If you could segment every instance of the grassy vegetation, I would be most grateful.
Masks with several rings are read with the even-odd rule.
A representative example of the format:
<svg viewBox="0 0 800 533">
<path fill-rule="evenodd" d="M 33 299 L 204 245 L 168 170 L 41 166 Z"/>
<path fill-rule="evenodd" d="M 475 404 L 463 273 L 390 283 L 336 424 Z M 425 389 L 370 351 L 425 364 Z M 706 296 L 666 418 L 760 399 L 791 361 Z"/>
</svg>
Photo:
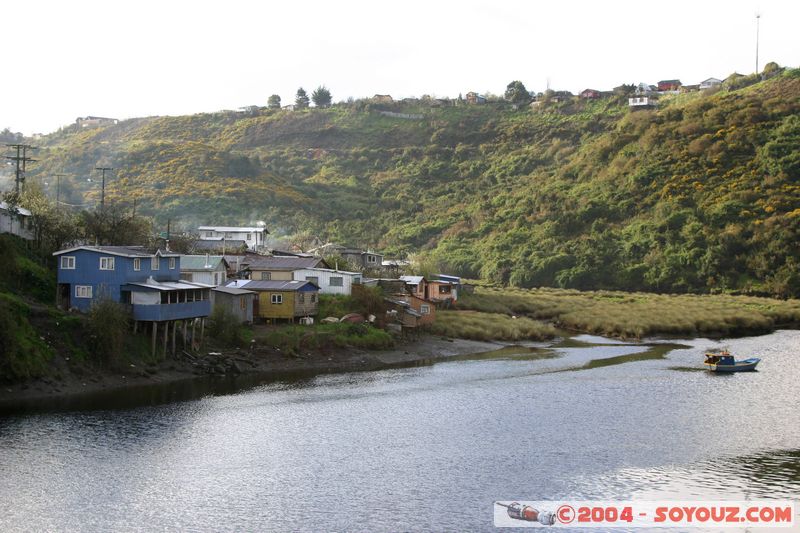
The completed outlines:
<svg viewBox="0 0 800 533">
<path fill-rule="evenodd" d="M 435 334 L 450 337 L 477 340 L 490 341 L 494 340 L 501 341 L 543 340 L 554 337 L 556 333 L 555 329 L 550 325 L 524 316 L 515 318 L 503 314 L 473 311 L 449 311 L 442 310 L 437 311 L 436 320 L 431 326 L 431 332 Z"/>
<path fill-rule="evenodd" d="M 378 349 L 387 349 L 394 346 L 394 340 L 390 334 L 383 330 L 364 323 L 360 324 L 344 323 L 318 324 L 311 326 L 304 326 L 294 325 L 277 328 L 255 338 L 256 342 L 281 349 L 284 353 L 297 354 L 307 351 L 323 349 L 333 347 L 343 348 Z"/>
<path fill-rule="evenodd" d="M 560 327 L 597 334 L 633 338 L 664 334 L 693 336 L 698 335 L 726 335 L 772 331 L 777 325 L 800 323 L 800 300 L 779 300 L 759 297 L 720 295 L 669 295 L 604 291 L 585 291 L 550 289 L 526 289 L 478 287 L 475 294 L 464 294 L 458 303 L 458 308 L 475 310 L 487 313 L 502 313 L 508 315 L 522 315 L 541 320 L 548 320 Z"/>
<path fill-rule="evenodd" d="M 12 381 L 44 375 L 47 369 L 47 365 L 53 354 L 53 350 L 41 339 L 39 334 L 32 326 L 29 320 L 30 309 L 28 305 L 15 295 L 0 292 L 0 380 Z"/>
</svg>

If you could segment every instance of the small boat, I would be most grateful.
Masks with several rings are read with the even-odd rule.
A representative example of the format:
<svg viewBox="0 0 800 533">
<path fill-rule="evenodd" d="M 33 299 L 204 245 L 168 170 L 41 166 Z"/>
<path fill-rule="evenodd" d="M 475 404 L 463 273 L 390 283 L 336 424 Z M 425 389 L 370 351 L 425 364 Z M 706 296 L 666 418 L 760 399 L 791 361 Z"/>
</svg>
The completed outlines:
<svg viewBox="0 0 800 533">
<path fill-rule="evenodd" d="M 754 371 L 761 358 L 751 358 L 738 361 L 726 350 L 719 352 L 706 353 L 704 363 L 707 367 L 709 371 L 716 372 L 731 372 Z"/>
</svg>

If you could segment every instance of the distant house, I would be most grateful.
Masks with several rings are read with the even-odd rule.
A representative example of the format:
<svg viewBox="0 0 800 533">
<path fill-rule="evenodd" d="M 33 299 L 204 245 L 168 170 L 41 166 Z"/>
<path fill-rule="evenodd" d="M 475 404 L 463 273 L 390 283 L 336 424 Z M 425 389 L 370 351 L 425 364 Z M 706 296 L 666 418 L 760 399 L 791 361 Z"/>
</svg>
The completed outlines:
<svg viewBox="0 0 800 533">
<path fill-rule="evenodd" d="M 488 101 L 485 97 L 475 92 L 467 92 L 465 99 L 468 104 L 484 104 Z"/>
<path fill-rule="evenodd" d="M 293 276 L 294 280 L 309 281 L 319 287 L 320 294 L 336 294 L 351 295 L 353 284 L 361 284 L 363 275 L 359 272 L 352 272 L 321 268 L 306 268 L 293 271 Z"/>
<path fill-rule="evenodd" d="M 423 299 L 429 299 L 429 288 L 428 281 L 422 276 L 413 276 L 405 275 L 398 278 L 406 284 L 409 293 Z"/>
<path fill-rule="evenodd" d="M 226 241 L 244 241 L 248 249 L 256 252 L 265 249 L 265 236 L 269 233 L 264 226 L 250 227 L 208 226 L 200 226 L 198 229 L 200 240 L 220 243 L 224 246 Z"/>
<path fill-rule="evenodd" d="M 586 89 L 579 94 L 580 98 L 585 99 L 598 99 L 602 96 L 600 91 L 592 89 Z"/>
<path fill-rule="evenodd" d="M 658 82 L 657 87 L 658 92 L 678 91 L 681 86 L 680 80 L 675 79 L 673 80 L 663 80 Z"/>
<path fill-rule="evenodd" d="M 721 86 L 722 80 L 713 77 L 707 79 L 703 81 L 699 84 L 699 90 L 706 90 Z"/>
<path fill-rule="evenodd" d="M 393 99 L 391 95 L 386 94 L 388 95 L 375 94 L 372 98 L 373 101 L 377 103 L 392 103 Z"/>
<path fill-rule="evenodd" d="M 379 253 L 371 251 L 365 251 L 359 248 L 345 246 L 331 243 L 328 243 L 308 251 L 309 254 L 328 257 L 335 256 L 340 256 L 354 267 L 361 270 L 378 269 L 382 266 L 384 255 Z M 335 267 L 337 265 L 329 265 Z"/>
<path fill-rule="evenodd" d="M 636 86 L 634 91 L 635 95 L 639 96 L 644 95 L 649 95 L 658 91 L 658 87 L 642 82 Z"/>
<path fill-rule="evenodd" d="M 391 297 L 408 303 L 410 307 L 420 315 L 417 325 L 422 326 L 429 324 L 435 321 L 436 306 L 430 301 L 411 294 L 402 293 L 392 295 Z"/>
<path fill-rule="evenodd" d="M 636 96 L 628 98 L 629 107 L 635 109 L 643 109 L 652 108 L 656 106 L 656 99 L 652 96 Z"/>
<path fill-rule="evenodd" d="M 202 283 L 215 286 L 224 285 L 227 280 L 228 265 L 223 256 L 214 256 L 208 254 L 204 255 L 181 255 L 180 278 L 185 281 Z"/>
<path fill-rule="evenodd" d="M 244 240 L 236 239 L 224 239 L 220 240 L 196 240 L 193 245 L 194 252 L 202 252 L 220 255 L 239 254 L 245 254 L 249 251 L 247 244 Z"/>
<path fill-rule="evenodd" d="M 227 313 L 235 317 L 242 323 L 252 324 L 254 316 L 253 312 L 254 308 L 254 301 L 257 295 L 256 291 L 247 290 L 242 288 L 221 286 L 212 289 L 211 294 L 212 308 L 223 308 Z"/>
<path fill-rule="evenodd" d="M 440 279 L 428 280 L 428 299 L 433 302 L 441 305 L 448 306 L 458 300 L 458 284 L 452 281 L 448 281 Z"/>
<path fill-rule="evenodd" d="M 228 284 L 226 288 L 243 289 L 257 293 L 257 297 L 254 301 L 253 316 L 271 321 L 276 320 L 288 320 L 292 322 L 297 318 L 302 317 L 314 316 L 318 313 L 319 305 L 319 287 L 312 282 L 298 280 L 282 281 L 236 280 Z"/>
<path fill-rule="evenodd" d="M 85 117 L 79 117 L 76 119 L 76 123 L 79 128 L 85 128 L 98 127 L 108 125 L 112 125 L 117 124 L 120 120 L 113 118 L 90 116 Z"/>
<path fill-rule="evenodd" d="M 0 202 L 0 233 L 9 233 L 27 240 L 32 240 L 34 236 L 32 220 L 32 213 L 27 209 L 20 207 L 13 207 L 5 202 Z"/>
<path fill-rule="evenodd" d="M 680 93 L 686 93 L 695 92 L 699 91 L 700 87 L 698 83 L 693 85 L 683 85 L 679 88 Z"/>
<path fill-rule="evenodd" d="M 248 277 L 253 280 L 294 280 L 292 273 L 296 270 L 308 268 L 330 268 L 325 260 L 320 257 L 276 256 L 257 256 L 250 259 L 246 264 L 245 269 L 248 273 Z"/>
</svg>

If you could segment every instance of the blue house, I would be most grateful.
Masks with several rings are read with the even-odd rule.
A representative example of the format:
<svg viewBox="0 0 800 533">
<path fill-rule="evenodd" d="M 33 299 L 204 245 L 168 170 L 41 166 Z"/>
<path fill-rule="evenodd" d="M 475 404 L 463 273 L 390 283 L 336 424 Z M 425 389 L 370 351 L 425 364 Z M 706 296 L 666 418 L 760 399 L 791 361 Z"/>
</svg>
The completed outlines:
<svg viewBox="0 0 800 533">
<path fill-rule="evenodd" d="M 109 299 L 129 306 L 135 321 L 166 322 L 206 317 L 210 315 L 210 285 L 180 281 L 180 255 L 160 250 L 152 254 L 142 247 L 128 246 L 79 246 L 53 253 L 58 258 L 57 287 L 57 305 L 65 309 L 76 309 L 86 313 L 99 299 Z"/>
</svg>

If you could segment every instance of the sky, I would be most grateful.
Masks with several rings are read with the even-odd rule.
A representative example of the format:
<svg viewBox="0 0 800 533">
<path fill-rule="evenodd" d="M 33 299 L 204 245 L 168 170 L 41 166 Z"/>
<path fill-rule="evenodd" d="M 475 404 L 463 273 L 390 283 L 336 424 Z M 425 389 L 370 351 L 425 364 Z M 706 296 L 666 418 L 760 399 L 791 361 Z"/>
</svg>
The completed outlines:
<svg viewBox="0 0 800 533">
<path fill-rule="evenodd" d="M 756 13 L 760 13 L 760 67 L 770 61 L 793 67 L 800 66 L 800 0 L 671 0 L 662 2 L 557 0 L 538 1 L 341 1 L 159 0 L 28 0 L 5 4 L 0 12 L 5 66 L 0 93 L 0 127 L 27 134 L 48 133 L 88 115 L 122 118 L 207 112 L 265 104 L 271 93 L 281 95 L 283 105 L 292 103 L 298 86 L 310 91 L 325 84 L 336 101 L 388 93 L 397 98 L 424 95 L 452 97 L 472 91 L 502 94 L 510 81 L 519 80 L 531 91 L 558 90 L 609 89 L 617 85 L 677 78 L 690 85 L 711 77 L 724 78 L 734 71 L 745 74 L 756 71 Z"/>
</svg>

